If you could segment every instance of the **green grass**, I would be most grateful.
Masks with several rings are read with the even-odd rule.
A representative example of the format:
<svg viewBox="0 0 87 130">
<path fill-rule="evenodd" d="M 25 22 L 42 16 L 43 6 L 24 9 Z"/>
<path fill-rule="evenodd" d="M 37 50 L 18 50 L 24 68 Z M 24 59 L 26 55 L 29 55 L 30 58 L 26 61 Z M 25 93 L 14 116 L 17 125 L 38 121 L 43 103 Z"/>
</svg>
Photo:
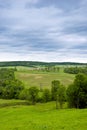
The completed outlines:
<svg viewBox="0 0 87 130">
<path fill-rule="evenodd" d="M 12 106 L 21 105 L 25 105 L 29 104 L 27 101 L 23 100 L 14 100 L 16 99 L 9 100 L 3 99 L 5 100 L 1 99 L 0 100 L 0 109 L 1 107 Z"/>
<path fill-rule="evenodd" d="M 76 109 L 62 109 L 56 110 L 55 108 L 55 104 L 53 103 L 47 103 L 45 104 L 38 104 L 35 106 L 24 106 L 10 107 L 0 108 L 0 130 L 87 130 L 87 109 L 80 109 L 82 110 Z"/>
<path fill-rule="evenodd" d="M 39 71 L 41 72 L 35 70 L 31 70 L 27 67 L 20 67 L 16 68 L 19 70 L 16 72 L 16 77 L 21 80 L 24 84 L 26 88 L 29 88 L 31 86 L 35 86 L 40 87 L 40 85 L 43 89 L 44 87 L 46 88 L 50 88 L 51 86 L 51 82 L 54 80 L 59 80 L 62 84 L 66 86 L 66 87 L 73 82 L 75 75 L 71 74 L 67 74 L 63 72 L 63 68 L 60 69 L 60 72 L 43 72 Z"/>
<path fill-rule="evenodd" d="M 18 100 L 14 99 L 10 100 L 11 99 L 8 100 L 4 99 L 0 99 L 0 105 L 5 103 L 9 103 L 18 102 L 23 102 L 23 100 Z"/>
</svg>

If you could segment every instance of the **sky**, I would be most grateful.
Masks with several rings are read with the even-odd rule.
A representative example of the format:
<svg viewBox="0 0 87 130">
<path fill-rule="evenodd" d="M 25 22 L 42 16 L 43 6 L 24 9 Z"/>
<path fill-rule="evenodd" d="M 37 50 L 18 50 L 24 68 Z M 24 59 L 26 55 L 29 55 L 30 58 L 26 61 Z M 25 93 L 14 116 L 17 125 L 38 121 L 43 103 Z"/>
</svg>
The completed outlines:
<svg viewBox="0 0 87 130">
<path fill-rule="evenodd" d="M 86 63 L 87 61 L 87 0 L 0 0 L 0 61 L 35 61 L 56 62 L 81 62 Z"/>
</svg>

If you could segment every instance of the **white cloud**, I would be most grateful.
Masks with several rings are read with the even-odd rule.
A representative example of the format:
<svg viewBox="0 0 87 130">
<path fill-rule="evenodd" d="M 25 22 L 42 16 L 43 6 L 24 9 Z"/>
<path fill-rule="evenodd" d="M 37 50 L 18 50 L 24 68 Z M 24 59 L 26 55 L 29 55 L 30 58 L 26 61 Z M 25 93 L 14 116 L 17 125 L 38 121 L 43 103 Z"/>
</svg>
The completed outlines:
<svg viewBox="0 0 87 130">
<path fill-rule="evenodd" d="M 26 52 L 24 56 L 24 54 L 12 53 L 7 52 L 9 53 L 7 53 L 3 52 L 5 53 L 1 53 L 0 61 L 9 61 L 9 60 L 13 61 L 13 60 L 17 61 L 21 60 L 22 61 L 29 61 L 27 60 L 32 61 L 40 61 L 53 62 L 51 61 L 56 62 L 56 61 L 59 62 L 67 62 L 65 61 L 70 62 L 70 61 L 75 62 L 83 62 L 83 63 L 87 62 L 87 54 L 80 55 L 82 54 L 78 53 L 80 52 L 80 50 L 73 53 L 73 51 L 68 50 L 64 51 L 66 50 L 62 51 L 64 50 L 56 52 L 30 52 L 30 54 L 26 54 Z"/>
</svg>

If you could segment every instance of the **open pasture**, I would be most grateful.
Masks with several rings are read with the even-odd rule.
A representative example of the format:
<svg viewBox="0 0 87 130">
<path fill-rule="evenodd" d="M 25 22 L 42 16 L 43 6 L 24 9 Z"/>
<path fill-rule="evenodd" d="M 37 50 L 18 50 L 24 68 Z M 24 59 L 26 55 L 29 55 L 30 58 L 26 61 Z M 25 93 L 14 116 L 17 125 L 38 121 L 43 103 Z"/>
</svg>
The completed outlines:
<svg viewBox="0 0 87 130">
<path fill-rule="evenodd" d="M 59 72 L 46 72 L 35 70 L 31 69 L 33 68 L 23 67 L 17 67 L 17 70 L 19 70 L 15 73 L 17 78 L 23 82 L 26 88 L 29 88 L 31 86 L 35 86 L 45 88 L 50 88 L 51 86 L 51 82 L 54 80 L 59 80 L 62 84 L 66 86 L 66 87 L 73 82 L 75 75 L 71 74 L 64 73 L 63 71 L 63 67 L 61 67 Z"/>
</svg>

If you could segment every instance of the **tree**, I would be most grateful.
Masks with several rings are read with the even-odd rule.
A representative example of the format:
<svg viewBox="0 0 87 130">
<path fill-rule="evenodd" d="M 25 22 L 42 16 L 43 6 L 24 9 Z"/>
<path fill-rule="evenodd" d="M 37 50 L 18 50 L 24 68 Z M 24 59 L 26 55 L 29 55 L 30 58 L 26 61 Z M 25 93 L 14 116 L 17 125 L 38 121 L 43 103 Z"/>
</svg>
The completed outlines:
<svg viewBox="0 0 87 130">
<path fill-rule="evenodd" d="M 87 76 L 83 74 L 77 74 L 75 78 L 74 83 L 68 87 L 67 92 L 67 99 L 70 107 L 81 108 L 86 108 L 87 106 Z"/>
<path fill-rule="evenodd" d="M 43 90 L 42 98 L 44 102 L 47 102 L 51 100 L 51 95 L 50 90 L 46 88 L 46 89 Z"/>
<path fill-rule="evenodd" d="M 58 109 L 58 92 L 60 85 L 60 81 L 56 80 L 52 81 L 52 89 L 51 87 L 52 100 L 56 101 L 56 109 Z"/>
<path fill-rule="evenodd" d="M 56 100 L 56 95 L 57 97 L 59 87 L 60 85 L 60 81 L 56 80 L 52 81 L 51 93 L 52 95 L 52 100 Z"/>
<path fill-rule="evenodd" d="M 0 98 L 9 99 L 18 99 L 19 98 L 19 94 L 24 88 L 24 87 L 21 81 L 17 80 L 6 80 L 8 81 L 4 82 L 4 86 L 0 87 L 2 88 L 2 97 Z"/>
<path fill-rule="evenodd" d="M 72 88 L 74 88 L 74 84 L 70 84 L 72 85 L 69 85 L 66 92 L 68 104 L 69 107 L 71 108 L 75 107 L 75 92 L 73 91 L 76 91 Z"/>
<path fill-rule="evenodd" d="M 62 85 L 60 85 L 58 92 L 58 99 L 60 106 L 60 108 L 62 108 L 64 101 L 65 103 L 66 94 L 66 90 L 64 86 Z"/>
<path fill-rule="evenodd" d="M 79 67 L 75 66 L 77 67 L 70 67 L 64 68 L 64 72 L 66 73 L 75 74 L 82 73 L 87 74 L 87 66 L 85 67 Z"/>
<path fill-rule="evenodd" d="M 32 101 L 32 105 L 35 105 L 38 98 L 38 93 L 39 91 L 37 87 L 30 87 L 29 90 L 29 100 Z"/>
<path fill-rule="evenodd" d="M 19 99 L 24 100 L 28 100 L 29 94 L 29 90 L 27 89 L 23 89 L 21 92 L 20 90 Z"/>
<path fill-rule="evenodd" d="M 56 109 L 58 109 L 58 101 L 60 105 L 60 108 L 62 108 L 62 106 L 65 101 L 66 94 L 66 90 L 64 86 L 61 84 L 60 85 L 60 81 L 56 80 L 52 81 L 52 89 L 51 87 L 52 100 L 56 101 Z"/>
<path fill-rule="evenodd" d="M 16 98 L 16 100 L 19 96 L 20 91 L 24 89 L 24 87 L 21 81 L 20 81 L 15 78 L 14 71 L 13 69 L 2 68 L 1 70 L 0 68 L 0 98 L 11 99 Z"/>
</svg>

